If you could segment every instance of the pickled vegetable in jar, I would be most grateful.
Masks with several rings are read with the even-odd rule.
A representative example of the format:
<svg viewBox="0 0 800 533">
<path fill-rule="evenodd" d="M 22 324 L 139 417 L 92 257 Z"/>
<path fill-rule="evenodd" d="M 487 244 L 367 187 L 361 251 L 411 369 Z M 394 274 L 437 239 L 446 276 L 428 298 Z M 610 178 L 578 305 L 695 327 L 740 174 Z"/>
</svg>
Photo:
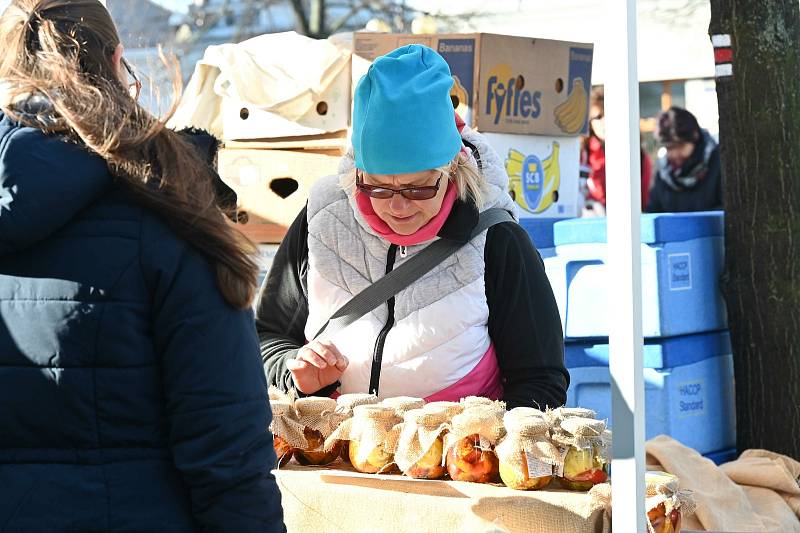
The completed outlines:
<svg viewBox="0 0 800 533">
<path fill-rule="evenodd" d="M 298 422 L 303 426 L 304 436 L 307 442 L 306 447 L 295 450 L 294 457 L 299 464 L 306 466 L 314 465 L 318 466 L 331 464 L 338 458 L 341 452 L 341 443 L 337 443 L 325 450 L 325 440 L 335 429 L 339 422 L 339 418 L 335 413 L 336 401 L 330 398 L 309 397 L 298 399 L 295 403 L 295 407 L 298 417 Z"/>
<path fill-rule="evenodd" d="M 292 403 L 280 400 L 270 401 L 273 417 L 269 428 L 273 435 L 273 444 L 277 459 L 279 468 L 285 466 L 291 459 L 296 448 L 302 448 L 308 445 L 304 435 L 304 427 L 297 421 L 295 412 Z"/>
<path fill-rule="evenodd" d="M 680 533 L 683 517 L 693 513 L 695 508 L 695 503 L 691 491 L 679 490 L 679 479 L 674 475 L 658 471 L 649 471 L 645 473 L 647 515 L 650 529 L 653 533 Z"/>
<path fill-rule="evenodd" d="M 356 406 L 353 411 L 353 417 L 343 422 L 326 441 L 326 448 L 330 447 L 337 441 L 349 441 L 349 456 L 352 466 L 357 470 L 364 473 L 390 473 L 394 464 L 394 451 L 399 433 L 400 419 L 396 416 L 394 408 L 376 404 Z"/>
<path fill-rule="evenodd" d="M 406 412 L 395 455 L 395 461 L 402 472 L 409 477 L 421 479 L 438 479 L 444 477 L 447 473 L 443 458 L 444 436 L 448 427 L 448 406 L 439 406 L 429 407 Z"/>
<path fill-rule="evenodd" d="M 559 429 L 553 432 L 553 440 L 560 448 L 561 454 L 563 459 L 558 472 L 562 485 L 567 489 L 579 491 L 585 491 L 598 484 L 606 482 L 608 478 L 608 448 L 611 442 L 606 442 L 606 437 L 610 439 L 610 432 L 605 431 L 605 421 L 575 417 L 561 420 Z"/>
<path fill-rule="evenodd" d="M 462 413 L 453 418 L 450 431 L 446 437 L 445 442 L 446 464 L 449 475 L 453 480 L 486 483 L 499 482 L 499 463 L 494 447 L 504 433 L 502 419 L 495 409 L 478 406 L 466 410 Z"/>
<path fill-rule="evenodd" d="M 379 398 L 374 394 L 362 393 L 350 393 L 340 395 L 336 400 L 337 404 L 336 413 L 341 416 L 341 422 L 352 417 L 354 408 L 359 405 L 368 405 L 375 404 L 380 402 Z M 340 455 L 344 463 L 350 463 L 349 452 L 349 441 L 341 441 L 341 450 Z"/>
<path fill-rule="evenodd" d="M 560 451 L 549 439 L 549 423 L 542 413 L 531 413 L 519 408 L 506 413 L 503 421 L 508 434 L 495 449 L 499 460 L 499 474 L 504 484 L 510 488 L 518 490 L 534 490 L 543 488 L 551 482 L 555 465 L 560 461 Z"/>
</svg>

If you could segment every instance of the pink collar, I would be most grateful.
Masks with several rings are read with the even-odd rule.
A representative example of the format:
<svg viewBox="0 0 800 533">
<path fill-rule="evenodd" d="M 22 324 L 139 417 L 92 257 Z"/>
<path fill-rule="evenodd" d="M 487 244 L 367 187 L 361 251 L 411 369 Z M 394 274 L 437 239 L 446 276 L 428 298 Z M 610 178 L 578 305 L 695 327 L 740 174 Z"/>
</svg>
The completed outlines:
<svg viewBox="0 0 800 533">
<path fill-rule="evenodd" d="M 419 244 L 431 240 L 437 235 L 448 218 L 457 197 L 457 191 L 453 182 L 448 180 L 448 187 L 439 213 L 412 235 L 401 235 L 394 232 L 374 211 L 370 198 L 356 190 L 355 197 L 359 211 L 369 225 L 379 236 L 392 243 L 401 246 L 407 246 Z"/>
</svg>

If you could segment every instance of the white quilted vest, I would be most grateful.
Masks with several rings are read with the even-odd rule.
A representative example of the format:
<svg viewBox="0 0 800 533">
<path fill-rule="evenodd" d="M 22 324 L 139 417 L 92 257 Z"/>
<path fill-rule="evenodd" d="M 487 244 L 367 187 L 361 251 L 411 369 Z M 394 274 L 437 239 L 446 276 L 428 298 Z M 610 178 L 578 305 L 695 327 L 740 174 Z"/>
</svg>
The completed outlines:
<svg viewBox="0 0 800 533">
<path fill-rule="evenodd" d="M 489 348 L 488 311 L 484 280 L 484 251 L 486 236 L 484 232 L 395 297 L 394 323 L 384 343 L 379 390 L 379 397 L 406 396 L 427 397 L 457 382 L 475 367 Z M 360 214 L 353 198 L 340 189 L 340 176 L 329 176 L 318 181 L 311 190 L 308 203 L 309 251 L 308 289 L 309 315 L 305 329 L 306 338 L 311 339 L 335 310 L 385 274 L 390 243 L 377 235 Z M 388 318 L 388 305 L 383 304 L 343 330 L 330 339 L 349 360 L 349 365 L 342 377 L 340 393 L 368 392 L 376 341 Z M 508 179 L 501 160 L 481 135 L 464 127 L 462 137 L 478 148 L 486 184 L 484 209 L 499 207 L 515 213 L 514 204 L 508 193 Z M 397 252 L 394 269 L 430 243 L 408 246 L 404 254 Z M 352 154 L 347 154 L 340 163 L 340 175 L 353 169 Z"/>
</svg>

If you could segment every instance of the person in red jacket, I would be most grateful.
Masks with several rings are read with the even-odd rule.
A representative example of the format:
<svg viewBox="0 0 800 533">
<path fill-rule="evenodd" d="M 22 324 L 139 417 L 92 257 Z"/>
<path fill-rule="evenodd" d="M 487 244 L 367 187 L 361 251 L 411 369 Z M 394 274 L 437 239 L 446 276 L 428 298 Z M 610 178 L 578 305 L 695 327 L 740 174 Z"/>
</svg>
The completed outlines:
<svg viewBox="0 0 800 533">
<path fill-rule="evenodd" d="M 605 136 L 604 115 L 604 92 L 602 87 L 593 88 L 591 95 L 589 115 L 590 119 L 590 135 L 583 140 L 581 154 L 581 165 L 588 169 L 586 196 L 587 207 L 591 209 L 598 215 L 604 215 L 606 206 Z M 645 151 L 641 149 L 641 206 L 644 211 L 648 203 L 652 171 L 652 163 Z"/>
</svg>

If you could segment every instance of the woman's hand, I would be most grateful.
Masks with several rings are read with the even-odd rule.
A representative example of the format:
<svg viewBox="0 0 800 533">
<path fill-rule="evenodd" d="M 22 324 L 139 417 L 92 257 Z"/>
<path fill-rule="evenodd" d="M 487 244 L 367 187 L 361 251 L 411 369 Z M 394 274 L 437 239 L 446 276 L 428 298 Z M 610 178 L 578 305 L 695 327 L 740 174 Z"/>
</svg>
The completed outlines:
<svg viewBox="0 0 800 533">
<path fill-rule="evenodd" d="M 306 394 L 311 394 L 338 381 L 348 365 L 348 361 L 339 351 L 334 344 L 326 341 L 319 341 L 315 340 L 300 349 L 295 359 L 286 360 L 286 367 L 291 373 L 294 382 L 297 389 Z"/>
</svg>

